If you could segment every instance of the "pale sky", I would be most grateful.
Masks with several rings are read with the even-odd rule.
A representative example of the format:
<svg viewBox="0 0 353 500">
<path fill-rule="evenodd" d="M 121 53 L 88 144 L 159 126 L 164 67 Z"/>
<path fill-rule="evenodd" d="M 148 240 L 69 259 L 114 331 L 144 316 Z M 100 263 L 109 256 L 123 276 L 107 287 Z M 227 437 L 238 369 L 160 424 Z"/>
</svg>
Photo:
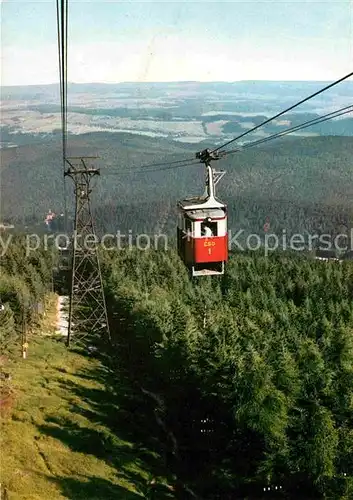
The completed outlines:
<svg viewBox="0 0 353 500">
<path fill-rule="evenodd" d="M 177 1 L 139 2 L 135 1 L 69 0 L 69 39 L 68 80 L 75 83 L 137 81 L 146 82 L 194 80 L 199 81 L 278 80 L 336 80 L 353 70 L 353 0 L 289 1 L 260 0 L 207 2 Z M 59 80 L 58 65 L 55 0 L 2 0 L 1 5 L 1 40 L 2 44 L 1 85 L 22 85 L 55 83 Z"/>
</svg>

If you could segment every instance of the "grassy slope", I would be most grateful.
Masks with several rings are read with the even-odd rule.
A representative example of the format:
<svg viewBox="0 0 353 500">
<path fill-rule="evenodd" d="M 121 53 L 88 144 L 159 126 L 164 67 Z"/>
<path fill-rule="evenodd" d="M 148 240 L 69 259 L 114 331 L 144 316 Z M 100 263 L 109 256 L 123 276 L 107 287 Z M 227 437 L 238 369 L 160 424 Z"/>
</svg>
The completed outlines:
<svg viewBox="0 0 353 500">
<path fill-rule="evenodd" d="M 63 342 L 47 337 L 39 337 L 31 341 L 27 360 L 14 361 L 6 369 L 12 373 L 12 384 L 15 391 L 16 401 L 11 417 L 2 420 L 1 439 L 1 483 L 8 489 L 9 499 L 100 499 L 121 499 L 146 498 L 146 485 L 152 477 L 158 476 L 159 462 L 158 457 L 123 437 L 124 426 L 117 423 L 123 412 L 120 403 L 122 397 L 126 398 L 123 388 L 119 396 L 109 386 L 110 374 L 100 361 L 83 353 L 66 350 Z M 161 492 L 161 499 L 167 497 Z"/>
</svg>

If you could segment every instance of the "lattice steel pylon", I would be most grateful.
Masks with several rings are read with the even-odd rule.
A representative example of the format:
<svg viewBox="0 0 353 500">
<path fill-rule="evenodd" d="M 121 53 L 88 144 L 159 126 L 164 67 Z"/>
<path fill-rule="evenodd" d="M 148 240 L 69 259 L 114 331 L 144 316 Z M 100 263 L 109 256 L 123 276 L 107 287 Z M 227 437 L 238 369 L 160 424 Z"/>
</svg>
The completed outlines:
<svg viewBox="0 0 353 500">
<path fill-rule="evenodd" d="M 70 177 L 74 180 L 75 196 L 75 220 L 71 246 L 72 255 L 71 282 L 67 340 L 67 347 L 71 341 L 80 341 L 89 336 L 106 336 L 110 341 L 110 333 L 99 258 L 98 253 L 98 240 L 95 234 L 90 199 L 92 178 L 101 174 L 97 168 L 88 167 L 86 161 L 94 157 L 73 157 L 65 159 L 69 166 L 64 175 Z"/>
</svg>

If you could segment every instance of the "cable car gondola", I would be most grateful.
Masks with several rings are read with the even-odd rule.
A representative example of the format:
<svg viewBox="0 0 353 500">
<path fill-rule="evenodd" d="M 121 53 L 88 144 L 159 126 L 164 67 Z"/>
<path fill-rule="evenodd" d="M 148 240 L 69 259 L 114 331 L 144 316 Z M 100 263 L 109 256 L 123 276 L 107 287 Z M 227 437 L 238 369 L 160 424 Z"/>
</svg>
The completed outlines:
<svg viewBox="0 0 353 500">
<path fill-rule="evenodd" d="M 211 275 L 222 275 L 228 258 L 227 208 L 227 206 L 215 197 L 215 186 L 226 172 L 215 172 L 210 165 L 210 160 L 220 158 L 207 149 L 196 155 L 206 167 L 206 188 L 204 196 L 185 199 L 178 202 L 178 225 L 177 229 L 178 251 L 180 257 L 189 270 L 192 277 Z"/>
</svg>

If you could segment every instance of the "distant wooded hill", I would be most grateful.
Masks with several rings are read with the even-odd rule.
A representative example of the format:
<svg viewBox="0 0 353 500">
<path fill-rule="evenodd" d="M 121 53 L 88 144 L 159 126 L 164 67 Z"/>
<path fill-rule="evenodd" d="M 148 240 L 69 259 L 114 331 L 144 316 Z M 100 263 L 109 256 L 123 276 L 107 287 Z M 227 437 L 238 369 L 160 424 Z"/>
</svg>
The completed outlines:
<svg viewBox="0 0 353 500">
<path fill-rule="evenodd" d="M 287 227 L 288 232 L 309 231 L 340 231 L 342 227 L 351 227 L 353 210 L 353 137 L 317 137 L 313 138 L 286 138 L 261 147 L 235 154 L 217 163 L 217 168 L 228 172 L 217 187 L 219 197 L 230 206 L 230 227 L 253 231 L 263 227 L 266 216 L 271 220 L 272 228 L 280 231 Z M 69 155 L 100 155 L 97 166 L 101 167 L 101 177 L 94 181 L 95 188 L 92 197 L 92 204 L 97 216 L 98 230 L 107 231 L 119 229 L 141 232 L 152 232 L 162 224 L 163 230 L 174 231 L 175 223 L 175 204 L 180 197 L 203 193 L 204 174 L 202 165 L 141 173 L 131 172 L 143 165 L 194 157 L 197 146 L 179 146 L 167 140 L 153 139 L 127 134 L 94 133 L 70 138 Z M 57 212 L 63 211 L 63 183 L 60 135 L 41 142 L 1 151 L 2 218 L 8 222 L 31 224 L 43 220 L 49 208 Z M 67 179 L 69 210 L 73 211 L 72 181 Z"/>
<path fill-rule="evenodd" d="M 243 80 L 245 81 L 227 82 L 202 82 L 192 81 L 170 82 L 125 82 L 108 84 L 104 83 L 68 83 L 68 93 L 73 94 L 84 93 L 104 95 L 106 94 L 110 95 L 115 92 L 126 92 L 139 95 L 143 91 L 148 92 L 148 94 L 154 96 L 153 92 L 159 95 L 162 91 L 172 91 L 195 92 L 199 93 L 206 92 L 217 92 L 223 94 L 243 93 L 247 96 L 254 94 L 258 95 L 270 93 L 278 98 L 305 92 L 309 95 L 331 82 L 315 81 L 259 81 Z M 43 96 L 59 96 L 59 84 L 51 84 L 47 85 L 13 86 L 1 86 L 2 100 L 11 99 L 37 99 Z M 353 85 L 353 81 L 344 81 L 330 91 L 330 95 L 347 96 L 351 95 Z"/>
</svg>

